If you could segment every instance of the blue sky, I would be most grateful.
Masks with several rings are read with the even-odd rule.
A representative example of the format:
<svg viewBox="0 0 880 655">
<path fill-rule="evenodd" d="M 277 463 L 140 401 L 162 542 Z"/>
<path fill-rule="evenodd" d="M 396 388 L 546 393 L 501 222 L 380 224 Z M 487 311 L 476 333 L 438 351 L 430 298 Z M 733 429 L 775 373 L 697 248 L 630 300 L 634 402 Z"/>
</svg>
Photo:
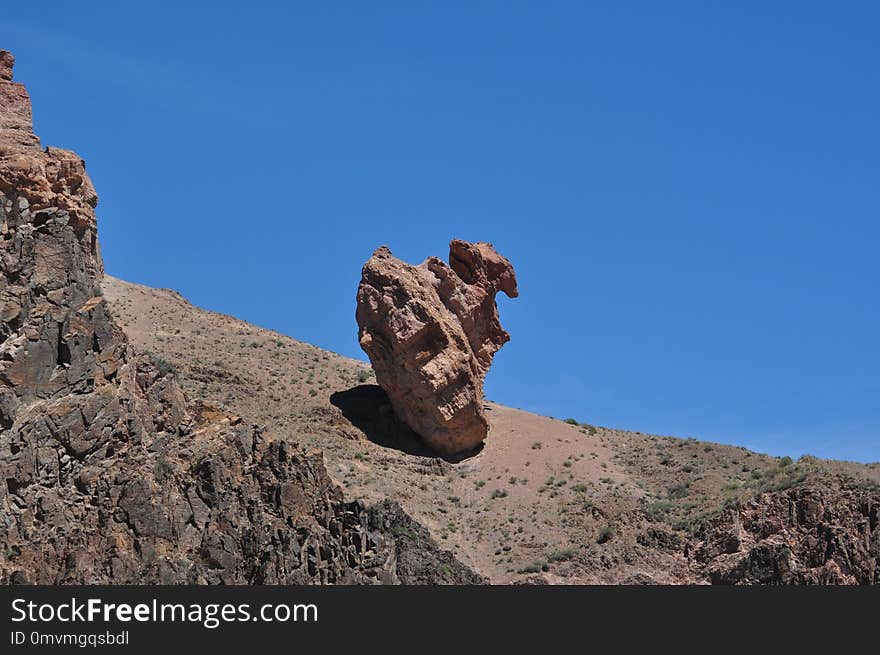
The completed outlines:
<svg viewBox="0 0 880 655">
<path fill-rule="evenodd" d="M 880 310 L 876 299 L 880 269 L 880 89 L 878 79 L 880 6 L 871 2 L 626 2 L 604 3 L 563 2 L 185 3 L 56 2 L 48 12 L 40 2 L 4 2 L 0 44 L 17 55 L 16 75 L 32 92 L 37 130 L 45 143 L 75 149 L 84 157 L 100 195 L 100 234 L 107 271 L 130 281 L 177 289 L 196 303 L 360 359 L 354 320 L 355 292 L 362 264 L 380 243 L 411 262 L 447 253 L 450 237 L 490 241 L 517 266 L 521 297 L 500 300 L 502 321 L 514 338 L 500 353 L 486 383 L 489 398 L 523 409 L 615 427 L 734 443 L 775 454 L 811 454 L 864 461 L 880 460 Z"/>
</svg>

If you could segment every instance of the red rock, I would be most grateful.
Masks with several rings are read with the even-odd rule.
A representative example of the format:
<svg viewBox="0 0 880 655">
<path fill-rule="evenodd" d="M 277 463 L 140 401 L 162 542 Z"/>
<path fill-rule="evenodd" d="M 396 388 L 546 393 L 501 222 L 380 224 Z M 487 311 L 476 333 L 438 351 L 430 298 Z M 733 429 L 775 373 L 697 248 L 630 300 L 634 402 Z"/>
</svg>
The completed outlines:
<svg viewBox="0 0 880 655">
<path fill-rule="evenodd" d="M 483 406 L 483 379 L 496 353 L 511 337 L 500 325 L 495 297 L 502 290 L 510 297 L 518 296 L 517 283 L 512 265 L 489 244 L 453 240 L 450 245 L 449 266 L 434 256 L 416 267 L 395 258 L 387 247 L 378 248 L 364 267 L 357 297 L 357 317 L 360 344 L 370 358 L 379 384 L 386 392 L 397 415 L 430 446 L 443 454 L 452 455 L 474 449 L 487 438 L 488 425 Z"/>
<path fill-rule="evenodd" d="M 0 50 L 0 81 L 10 81 L 13 75 L 14 57 L 10 51 Z"/>
<path fill-rule="evenodd" d="M 39 139 L 32 133 L 32 116 L 30 98 L 23 84 L 12 82 L 14 58 L 8 51 L 0 50 L 0 157 L 6 157 L 22 149 L 39 149 Z"/>
</svg>

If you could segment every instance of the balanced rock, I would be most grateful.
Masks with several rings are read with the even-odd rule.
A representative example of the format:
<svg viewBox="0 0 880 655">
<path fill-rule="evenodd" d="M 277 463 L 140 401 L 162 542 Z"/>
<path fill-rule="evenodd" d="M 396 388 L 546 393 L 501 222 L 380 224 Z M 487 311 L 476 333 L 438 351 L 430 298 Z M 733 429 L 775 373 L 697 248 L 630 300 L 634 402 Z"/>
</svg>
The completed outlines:
<svg viewBox="0 0 880 655">
<path fill-rule="evenodd" d="M 483 405 L 483 379 L 496 353 L 510 338 L 499 322 L 495 296 L 501 290 L 512 298 L 518 295 L 516 278 L 511 263 L 495 251 L 491 244 L 453 240 L 450 245 L 449 265 L 434 256 L 416 267 L 395 258 L 387 247 L 378 248 L 364 266 L 357 296 L 357 318 L 360 344 L 371 360 L 378 383 L 386 392 L 397 415 L 432 448 L 447 455 L 469 451 L 483 442 L 488 435 L 488 424 Z"/>
</svg>

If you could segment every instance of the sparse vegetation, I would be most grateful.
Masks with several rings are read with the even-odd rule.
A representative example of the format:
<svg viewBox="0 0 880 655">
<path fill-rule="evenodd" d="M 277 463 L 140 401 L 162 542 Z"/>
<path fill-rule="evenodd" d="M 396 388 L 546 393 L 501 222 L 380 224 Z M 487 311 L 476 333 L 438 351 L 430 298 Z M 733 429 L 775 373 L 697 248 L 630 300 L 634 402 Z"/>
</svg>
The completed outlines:
<svg viewBox="0 0 880 655">
<path fill-rule="evenodd" d="M 164 482 L 173 476 L 173 467 L 164 455 L 159 455 L 154 464 L 154 476 L 158 482 Z"/>
<path fill-rule="evenodd" d="M 669 489 L 669 498 L 674 499 L 679 499 L 687 497 L 690 493 L 690 482 L 685 483 L 676 485 Z"/>
<path fill-rule="evenodd" d="M 549 554 L 546 561 L 553 563 L 567 561 L 572 559 L 576 556 L 576 551 L 571 548 L 555 551 Z"/>
<path fill-rule="evenodd" d="M 414 531 L 408 527 L 399 525 L 394 525 L 391 529 L 392 534 L 399 537 L 406 537 L 410 539 L 416 539 L 416 535 Z"/>
<path fill-rule="evenodd" d="M 646 509 L 649 516 L 655 520 L 660 521 L 664 521 L 674 506 L 672 502 L 663 500 L 665 501 L 657 501 L 649 504 Z"/>
<path fill-rule="evenodd" d="M 544 564 L 539 562 L 533 563 L 524 567 L 518 571 L 521 574 L 531 574 L 541 572 L 543 568 Z"/>
<path fill-rule="evenodd" d="M 603 544 L 609 541 L 613 538 L 615 534 L 614 529 L 610 526 L 606 526 L 599 530 L 596 540 L 598 544 Z"/>
<path fill-rule="evenodd" d="M 162 357 L 157 355 L 152 355 L 152 359 L 160 377 L 163 377 L 169 373 L 174 374 L 175 370 L 171 363 Z"/>
</svg>

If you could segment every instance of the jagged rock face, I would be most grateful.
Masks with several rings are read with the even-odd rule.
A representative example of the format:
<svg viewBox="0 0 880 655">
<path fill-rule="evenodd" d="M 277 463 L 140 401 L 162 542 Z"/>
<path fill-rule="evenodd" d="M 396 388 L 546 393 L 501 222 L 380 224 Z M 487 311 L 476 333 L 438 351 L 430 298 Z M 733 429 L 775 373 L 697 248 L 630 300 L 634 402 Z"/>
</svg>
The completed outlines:
<svg viewBox="0 0 880 655">
<path fill-rule="evenodd" d="M 695 568 L 704 572 L 712 583 L 745 585 L 754 584 L 880 584 L 880 493 L 855 486 L 841 486 L 840 482 L 830 479 L 825 482 L 779 492 L 765 493 L 738 509 L 729 509 L 705 527 L 693 549 Z"/>
<path fill-rule="evenodd" d="M 13 58 L 0 50 L 0 370 L 0 543 L 0 583 L 319 583 L 424 582 L 423 572 L 400 566 L 400 541 L 390 526 L 402 520 L 391 506 L 368 511 L 358 503 L 346 503 L 326 474 L 320 452 L 307 453 L 288 442 L 243 425 L 233 414 L 188 400 L 168 367 L 135 353 L 109 313 L 99 287 L 103 269 L 96 236 L 96 195 L 82 161 L 74 153 L 50 148 L 43 151 L 32 132 L 30 103 L 24 87 L 11 81 Z M 417 548 L 438 573 L 430 582 L 482 581 L 427 540 Z"/>
<path fill-rule="evenodd" d="M 0 156 L 4 157 L 8 155 L 24 149 L 39 150 L 39 140 L 33 133 L 31 128 L 32 122 L 31 106 L 28 94 L 23 84 L 12 82 L 14 58 L 10 52 L 0 50 Z"/>
<path fill-rule="evenodd" d="M 0 272 L 0 399 L 0 428 L 11 428 L 18 408 L 38 400 L 49 400 L 68 393 L 89 394 L 116 376 L 121 353 L 120 332 L 108 320 L 97 288 L 103 269 L 96 239 L 94 208 L 98 200 L 82 161 L 74 153 L 52 148 L 40 150 L 38 138 L 32 134 L 30 101 L 24 86 L 10 81 L 6 72 L 0 76 Z M 11 71 L 11 55 L 2 54 L 0 70 Z"/>
<path fill-rule="evenodd" d="M 510 338 L 499 322 L 495 296 L 501 290 L 511 298 L 518 295 L 516 278 L 511 263 L 495 251 L 491 244 L 452 240 L 448 265 L 433 256 L 417 267 L 399 260 L 384 246 L 376 250 L 364 266 L 357 296 L 357 318 L 360 344 L 371 360 L 379 384 L 386 392 L 397 415 L 430 446 L 441 453 L 451 455 L 471 450 L 483 442 L 489 430 L 483 406 L 483 380 L 495 354 Z"/>
</svg>

